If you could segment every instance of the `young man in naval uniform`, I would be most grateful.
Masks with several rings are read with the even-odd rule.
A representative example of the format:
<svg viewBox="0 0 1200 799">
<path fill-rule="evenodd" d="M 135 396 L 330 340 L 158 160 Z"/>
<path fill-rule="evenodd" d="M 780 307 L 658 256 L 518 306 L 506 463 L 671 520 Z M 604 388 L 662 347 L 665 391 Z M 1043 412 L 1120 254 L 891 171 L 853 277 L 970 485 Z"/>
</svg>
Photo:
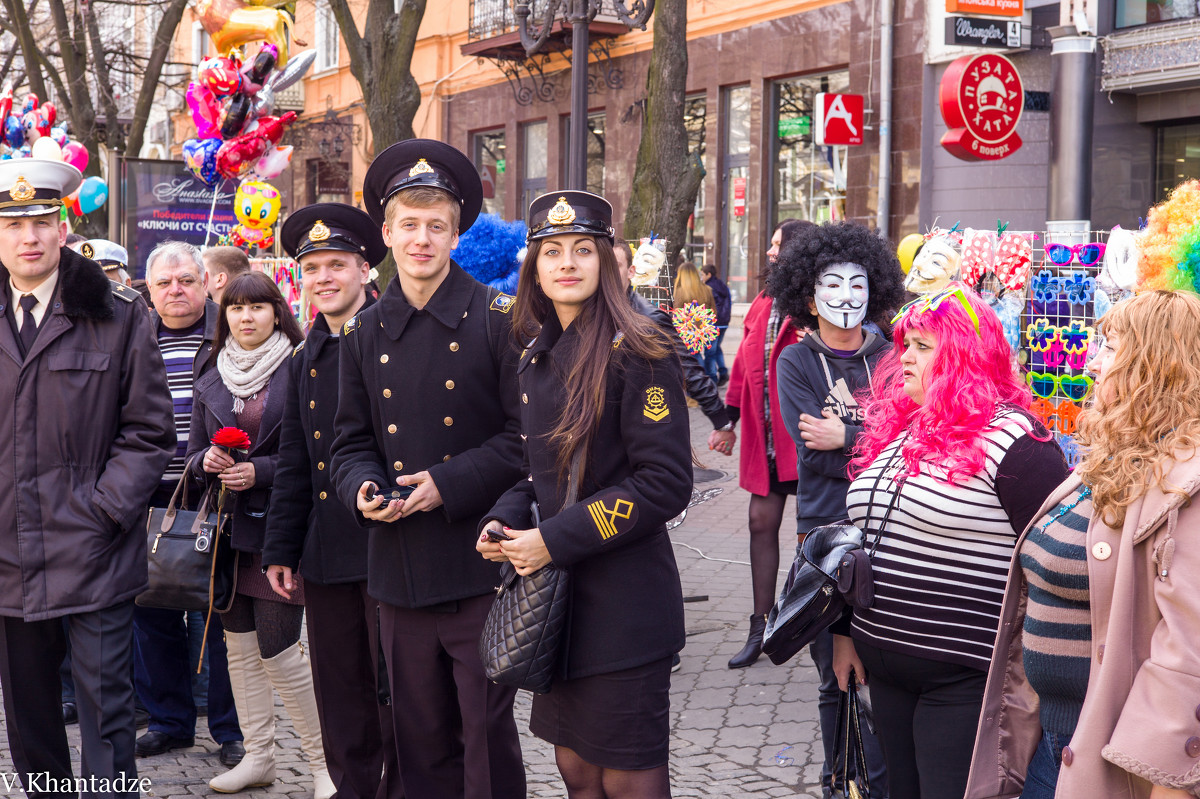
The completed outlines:
<svg viewBox="0 0 1200 799">
<path fill-rule="evenodd" d="M 0 486 L 0 668 L 11 761 L 28 796 L 136 796 L 143 787 L 136 770 L 132 640 L 133 598 L 147 588 L 146 505 L 174 451 L 176 442 L 172 402 L 149 314 L 137 291 L 109 281 L 97 263 L 65 247 L 68 226 L 60 219 L 62 200 L 82 182 L 80 171 L 62 162 L 19 159 L 0 162 L 0 316 Z M 81 746 L 81 779 L 74 778 L 62 711 L 59 672 L 70 640 Z"/>
<path fill-rule="evenodd" d="M 366 291 L 370 269 L 388 254 L 377 225 L 363 211 L 341 203 L 317 203 L 294 212 L 282 226 L 280 236 L 285 251 L 298 262 L 304 290 L 318 313 L 305 340 L 295 348 L 290 364 L 290 394 L 285 408 L 279 448 L 280 456 L 262 556 L 273 590 L 288 599 L 296 588 L 295 572 L 302 574 L 313 679 L 327 766 L 340 799 L 397 799 L 404 796 L 391 729 L 391 709 L 380 702 L 378 656 L 378 603 L 367 591 L 367 529 L 359 526 L 351 510 L 338 500 L 331 479 L 330 458 L 338 393 L 338 369 L 342 330 L 348 320 L 375 302 Z"/>
<path fill-rule="evenodd" d="M 498 567 L 479 558 L 473 546 L 480 517 L 505 490 L 523 477 L 514 345 L 509 314 L 513 298 L 479 284 L 450 259 L 460 234 L 472 225 L 481 207 L 482 189 L 477 171 L 465 155 L 438 141 L 415 139 L 392 145 L 374 160 L 364 181 L 364 204 L 397 262 L 397 276 L 377 303 L 344 325 L 332 466 L 337 495 L 369 530 L 368 592 L 380 602 L 381 638 L 388 667 L 398 759 L 408 799 L 524 799 L 525 777 L 512 706 L 515 690 L 488 682 L 478 654 L 478 641 L 498 583 Z M 370 498 L 402 487 L 413 492 L 400 499 Z"/>
</svg>

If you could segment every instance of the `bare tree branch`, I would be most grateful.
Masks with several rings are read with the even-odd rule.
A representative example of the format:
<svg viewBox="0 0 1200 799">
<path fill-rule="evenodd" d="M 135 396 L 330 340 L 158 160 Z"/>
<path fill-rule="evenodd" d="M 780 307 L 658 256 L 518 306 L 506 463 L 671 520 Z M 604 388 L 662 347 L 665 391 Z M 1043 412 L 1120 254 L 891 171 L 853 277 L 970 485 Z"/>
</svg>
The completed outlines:
<svg viewBox="0 0 1200 799">
<path fill-rule="evenodd" d="M 157 86 L 161 83 L 162 71 L 176 31 L 180 23 L 188 0 L 170 0 L 165 5 L 162 16 L 157 27 L 151 51 L 135 103 L 132 122 L 126 151 L 129 156 L 137 157 L 142 148 L 147 123 L 154 100 Z"/>
</svg>

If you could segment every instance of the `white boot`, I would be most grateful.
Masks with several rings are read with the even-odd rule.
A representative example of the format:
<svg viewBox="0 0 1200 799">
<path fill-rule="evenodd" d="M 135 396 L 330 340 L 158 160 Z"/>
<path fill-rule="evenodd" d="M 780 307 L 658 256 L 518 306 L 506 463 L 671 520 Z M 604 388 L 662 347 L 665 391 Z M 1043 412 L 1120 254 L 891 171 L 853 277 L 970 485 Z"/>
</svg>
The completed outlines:
<svg viewBox="0 0 1200 799">
<path fill-rule="evenodd" d="M 325 758 L 309 659 L 301 644 L 298 642 L 276 656 L 262 661 L 264 667 L 275 689 L 279 694 L 300 739 L 301 748 L 308 762 L 313 779 L 315 799 L 330 799 L 336 792 L 336 787 L 328 773 Z"/>
<path fill-rule="evenodd" d="M 210 780 L 209 787 L 219 793 L 237 793 L 248 787 L 268 786 L 276 780 L 275 748 L 275 711 L 271 684 L 261 656 L 256 632 L 238 633 L 226 631 L 225 636 L 228 654 L 228 673 L 240 725 L 244 738 L 245 754 L 241 762 L 230 770 Z"/>
</svg>

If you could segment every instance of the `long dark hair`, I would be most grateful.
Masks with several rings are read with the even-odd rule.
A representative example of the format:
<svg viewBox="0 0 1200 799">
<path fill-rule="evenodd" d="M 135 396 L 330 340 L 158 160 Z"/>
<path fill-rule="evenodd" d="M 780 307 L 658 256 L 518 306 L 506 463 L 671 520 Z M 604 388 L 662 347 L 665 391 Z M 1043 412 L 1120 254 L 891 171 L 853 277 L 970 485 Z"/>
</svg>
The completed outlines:
<svg viewBox="0 0 1200 799">
<path fill-rule="evenodd" d="M 780 222 L 772 231 L 772 237 L 775 231 L 780 231 L 781 235 L 780 251 L 792 239 L 806 230 L 818 227 L 811 221 L 789 218 Z M 759 274 L 759 285 L 765 292 L 768 279 L 773 266 L 765 255 Z"/>
<path fill-rule="evenodd" d="M 600 264 L 600 276 L 598 290 L 586 301 L 572 324 L 579 331 L 580 343 L 565 381 L 566 399 L 562 413 L 548 437 L 549 446 L 556 448 L 559 472 L 566 475 L 576 454 L 586 463 L 592 440 L 604 409 L 610 364 L 620 368 L 625 358 L 634 357 L 653 361 L 675 356 L 666 338 L 651 320 L 634 310 L 627 292 L 627 278 L 620 271 L 608 238 L 595 237 L 595 244 Z M 539 334 L 542 325 L 549 315 L 555 313 L 552 303 L 537 282 L 537 260 L 543 241 L 539 240 L 530 244 L 520 272 L 514 308 L 513 332 L 519 347 L 523 348 Z M 613 342 L 618 332 L 624 334 L 620 344 L 614 348 Z"/>
<path fill-rule="evenodd" d="M 304 337 L 299 324 L 275 283 L 262 272 L 250 271 L 237 276 L 227 286 L 223 294 L 218 317 L 215 340 L 216 344 L 210 354 L 209 364 L 215 368 L 220 351 L 224 349 L 231 333 L 227 317 L 227 309 L 232 305 L 242 305 L 259 303 L 272 305 L 278 327 L 293 345 L 298 344 Z"/>
</svg>

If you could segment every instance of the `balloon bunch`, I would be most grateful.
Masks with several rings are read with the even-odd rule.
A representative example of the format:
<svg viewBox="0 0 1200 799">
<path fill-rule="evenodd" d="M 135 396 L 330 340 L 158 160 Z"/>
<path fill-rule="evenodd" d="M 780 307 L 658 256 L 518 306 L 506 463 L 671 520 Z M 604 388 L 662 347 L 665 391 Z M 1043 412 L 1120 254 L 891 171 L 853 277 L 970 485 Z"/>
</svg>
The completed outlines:
<svg viewBox="0 0 1200 799">
<path fill-rule="evenodd" d="M 3 140 L 0 144 L 0 160 L 27 158 L 60 161 L 70 164 L 82 172 L 88 165 L 89 155 L 85 146 L 78 142 L 69 140 L 65 127 L 57 124 L 57 110 L 52 102 L 40 102 L 37 94 L 26 94 L 19 108 L 15 103 L 12 82 L 6 82 L 0 92 L 0 122 L 3 126 Z M 65 199 L 66 204 L 78 217 L 101 208 L 108 197 L 108 187 L 100 177 L 92 176 L 85 179 L 77 191 Z"/>
<path fill-rule="evenodd" d="M 247 192 L 239 188 L 236 210 L 241 225 L 230 233 L 230 240 L 243 247 L 268 247 L 273 241 L 270 228 L 278 214 L 279 192 L 264 182 L 279 175 L 291 162 L 293 147 L 278 144 L 286 127 L 296 119 L 295 112 L 273 115 L 276 93 L 292 85 L 305 74 L 315 59 L 315 52 L 308 51 L 291 60 L 281 69 L 276 68 L 282 64 L 280 44 L 267 40 L 253 58 L 243 63 L 239 50 L 233 49 L 226 55 L 206 59 L 200 64 L 196 79 L 187 86 L 186 100 L 198 133 L 183 144 L 183 159 L 192 173 L 206 185 L 215 186 L 223 177 L 265 187 Z M 276 206 L 270 222 L 262 226 L 259 205 L 270 193 Z M 243 215 L 244 199 L 252 199 L 251 208 Z"/>
</svg>

